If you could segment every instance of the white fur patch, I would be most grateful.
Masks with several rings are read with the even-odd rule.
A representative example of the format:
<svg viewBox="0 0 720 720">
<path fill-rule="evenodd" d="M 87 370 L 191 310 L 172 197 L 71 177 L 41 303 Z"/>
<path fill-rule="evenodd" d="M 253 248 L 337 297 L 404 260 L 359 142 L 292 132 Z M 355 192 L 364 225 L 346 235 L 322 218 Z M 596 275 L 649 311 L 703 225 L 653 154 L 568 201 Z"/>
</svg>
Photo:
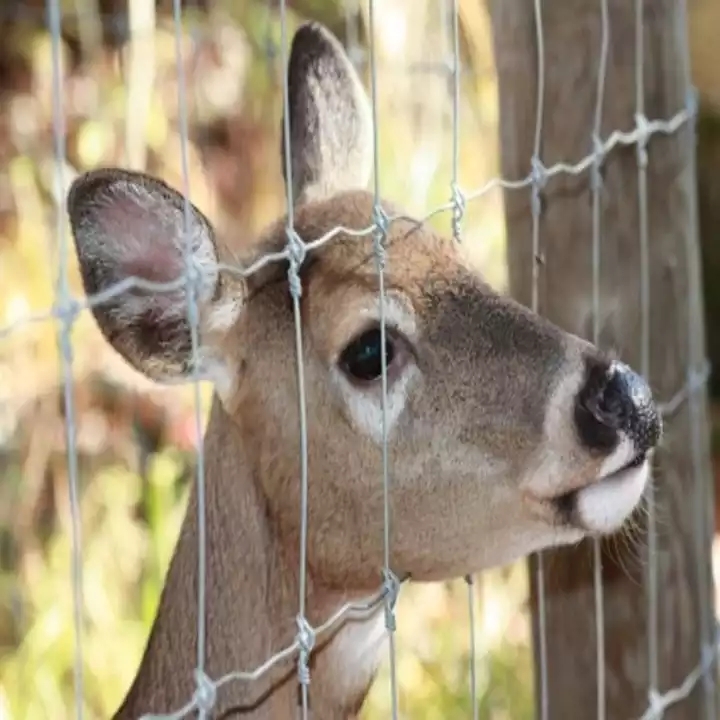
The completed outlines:
<svg viewBox="0 0 720 720">
<path fill-rule="evenodd" d="M 414 339 L 417 332 L 415 316 L 409 301 L 402 295 L 394 291 L 386 291 L 384 301 L 384 314 L 386 326 L 393 326 L 410 339 Z M 360 314 L 380 321 L 380 300 L 377 296 L 373 302 L 360 310 Z"/>
<path fill-rule="evenodd" d="M 584 370 L 579 361 L 574 369 L 565 373 L 550 397 L 544 421 L 544 441 L 523 482 L 524 486 L 533 494 L 539 497 L 550 497 L 570 488 L 574 482 L 574 468 L 580 469 L 586 460 L 585 451 L 580 448 L 571 410 L 576 395 L 584 379 Z"/>
<path fill-rule="evenodd" d="M 242 306 L 241 300 L 237 298 L 231 298 L 229 300 L 216 304 L 208 314 L 207 323 L 207 331 L 212 332 L 223 332 L 229 330 L 235 323 L 239 317 Z"/>
<path fill-rule="evenodd" d="M 338 670 L 333 682 L 338 683 L 334 691 L 345 696 L 359 692 L 372 680 L 381 660 L 381 653 L 387 640 L 387 633 L 384 621 L 384 613 L 381 608 L 371 619 L 358 621 L 348 620 L 338 632 L 330 649 L 332 664 Z"/>
<path fill-rule="evenodd" d="M 629 439 L 625 433 L 619 432 L 621 439 L 616 448 L 604 461 L 600 469 L 599 475 L 601 478 L 610 475 L 623 467 L 635 458 L 636 454 L 636 450 L 633 442 Z"/>
<path fill-rule="evenodd" d="M 225 362 L 213 357 L 203 358 L 202 368 L 207 380 L 213 383 L 215 391 L 220 399 L 224 403 L 229 402 L 236 390 L 236 379 L 234 374 Z"/>
<path fill-rule="evenodd" d="M 377 444 L 383 444 L 383 411 L 382 396 L 379 388 L 367 391 L 352 386 L 339 370 L 334 369 L 333 374 L 347 408 L 352 425 L 360 432 L 368 436 Z M 420 373 L 416 367 L 412 365 L 406 367 L 400 377 L 388 387 L 385 410 L 386 428 L 389 437 L 405 409 L 409 389 L 413 381 L 419 378 Z"/>
<path fill-rule="evenodd" d="M 649 475 L 649 460 L 640 466 L 624 471 L 617 475 L 590 485 L 579 491 L 577 495 L 577 511 L 582 522 L 591 532 L 604 534 L 613 532 L 619 529 L 638 504 L 644 491 Z"/>
</svg>

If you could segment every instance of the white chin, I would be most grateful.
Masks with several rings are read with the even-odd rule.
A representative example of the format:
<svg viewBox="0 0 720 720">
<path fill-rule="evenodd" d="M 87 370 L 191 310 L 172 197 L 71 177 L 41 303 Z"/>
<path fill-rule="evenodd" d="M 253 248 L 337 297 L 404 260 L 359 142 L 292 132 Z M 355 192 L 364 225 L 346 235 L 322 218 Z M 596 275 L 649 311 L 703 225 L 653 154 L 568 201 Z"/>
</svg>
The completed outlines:
<svg viewBox="0 0 720 720">
<path fill-rule="evenodd" d="M 649 460 L 646 460 L 642 465 L 619 472 L 597 482 L 578 491 L 576 498 L 576 512 L 582 525 L 592 534 L 609 534 L 618 530 L 636 507 L 644 492 L 649 476 Z"/>
</svg>

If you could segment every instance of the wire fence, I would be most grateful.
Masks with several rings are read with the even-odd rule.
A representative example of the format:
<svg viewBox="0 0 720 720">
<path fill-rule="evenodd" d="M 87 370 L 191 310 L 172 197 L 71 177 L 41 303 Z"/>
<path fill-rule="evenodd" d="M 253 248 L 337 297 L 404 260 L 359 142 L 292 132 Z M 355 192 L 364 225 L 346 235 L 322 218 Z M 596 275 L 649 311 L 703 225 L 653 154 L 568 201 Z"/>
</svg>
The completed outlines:
<svg viewBox="0 0 720 720">
<path fill-rule="evenodd" d="M 379 283 L 381 346 L 385 348 L 385 243 L 390 226 L 401 217 L 388 216 L 381 205 L 377 86 L 376 27 L 380 4 L 369 0 L 367 52 L 359 46 L 358 13 L 347 11 L 349 55 L 356 65 L 368 63 L 373 113 L 373 222 L 361 232 L 339 227 L 319 238 L 300 238 L 295 229 L 287 73 L 283 73 L 285 171 L 287 194 L 286 247 L 245 267 L 220 264 L 219 271 L 246 278 L 271 263 L 287 262 L 295 329 L 299 416 L 301 509 L 296 634 L 293 644 L 279 649 L 258 667 L 229 669 L 225 676 L 210 678 L 206 672 L 206 566 L 205 461 L 202 443 L 198 446 L 196 485 L 198 536 L 197 654 L 194 695 L 173 713 L 144 718 L 184 718 L 196 710 L 202 718 L 211 717 L 219 689 L 233 682 L 254 682 L 280 663 L 295 657 L 300 695 L 300 718 L 309 717 L 311 655 L 318 642 L 350 617 L 366 617 L 383 608 L 389 641 L 392 720 L 400 717 L 394 638 L 396 601 L 403 581 L 391 570 L 392 527 L 387 405 L 388 389 L 386 352 L 382 351 L 382 451 L 378 457 L 378 475 L 384 498 L 384 584 L 365 601 L 346 604 L 320 625 L 312 626 L 307 615 L 308 484 L 308 417 L 304 386 L 301 267 L 308 254 L 343 234 L 372 237 Z M 477 189 L 462 188 L 459 178 L 461 108 L 460 93 L 461 62 L 458 0 L 441 2 L 451 55 L 447 64 L 431 69 L 449 76 L 452 108 L 452 177 L 447 202 L 427 213 L 424 222 L 441 213 L 451 213 L 453 236 L 461 243 L 466 205 L 498 187 L 507 192 L 530 191 L 532 218 L 532 310 L 539 311 L 539 282 L 543 267 L 541 245 L 542 189 L 553 176 L 590 174 L 592 191 L 592 341 L 600 342 L 600 250 L 603 232 L 601 205 L 603 162 L 620 147 L 636 148 L 639 195 L 641 270 L 641 372 L 647 377 L 650 363 L 650 261 L 647 196 L 648 144 L 655 134 L 671 135 L 695 123 L 698 108 L 689 73 L 689 54 L 686 49 L 687 104 L 670 118 L 648 118 L 645 113 L 644 2 L 636 0 L 636 108 L 634 129 L 601 136 L 608 49 L 611 37 L 607 0 L 598 0 L 598 21 L 602 27 L 594 125 L 587 131 L 594 150 L 583 159 L 544 166 L 542 159 L 543 124 L 546 120 L 544 86 L 547 66 L 543 43 L 543 2 L 534 0 L 533 7 L 537 44 L 537 110 L 533 152 L 525 178 L 495 178 Z M 68 267 L 69 245 L 64 201 L 57 204 L 56 225 L 60 261 L 53 308 L 0 330 L 3 338 L 29 323 L 55 319 L 58 324 L 57 340 L 62 360 L 73 551 L 72 576 L 75 606 L 75 690 L 78 718 L 82 717 L 83 678 L 82 617 L 82 561 L 71 332 L 78 315 L 134 288 L 163 293 L 186 287 L 193 356 L 196 432 L 201 436 L 200 390 L 197 287 L 193 280 L 187 102 L 182 54 L 182 9 L 180 0 L 172 1 L 177 56 L 178 98 L 184 204 L 186 274 L 171 283 L 155 283 L 132 277 L 97 295 L 81 299 L 72 295 Z M 657 665 L 658 635 L 657 515 L 650 483 L 647 580 L 650 674 L 647 709 L 640 720 L 661 719 L 665 710 L 684 700 L 702 681 L 708 718 L 717 717 L 715 661 L 720 646 L 716 628 L 708 626 L 710 608 L 702 607 L 702 635 L 706 640 L 697 664 L 678 688 L 661 689 Z M 707 489 L 703 484 L 698 402 L 708 377 L 707 364 L 698 354 L 699 338 L 691 333 L 688 383 L 662 406 L 663 414 L 670 416 L 685 402 L 689 403 L 697 503 L 696 541 L 700 549 L 712 539 L 706 509 Z M 58 197 L 64 198 L 68 187 L 66 134 L 61 67 L 61 10 L 59 0 L 47 0 L 47 20 L 52 39 L 53 71 L 53 133 Z M 594 578 L 598 697 L 595 718 L 607 718 L 603 602 L 600 543 L 594 540 Z M 539 607 L 539 659 L 540 717 L 549 719 L 545 614 L 545 567 L 540 553 L 535 578 Z M 471 656 L 469 670 L 473 717 L 478 718 L 475 633 L 473 578 L 467 577 Z M 287 66 L 289 42 L 286 3 L 280 0 L 282 39 L 277 49 L 283 67 Z M 708 599 L 712 580 L 704 567 L 699 577 L 699 597 Z M 691 301 L 689 327 L 698 328 L 699 307 Z M 696 242 L 696 220 L 693 214 L 691 242 Z"/>
</svg>

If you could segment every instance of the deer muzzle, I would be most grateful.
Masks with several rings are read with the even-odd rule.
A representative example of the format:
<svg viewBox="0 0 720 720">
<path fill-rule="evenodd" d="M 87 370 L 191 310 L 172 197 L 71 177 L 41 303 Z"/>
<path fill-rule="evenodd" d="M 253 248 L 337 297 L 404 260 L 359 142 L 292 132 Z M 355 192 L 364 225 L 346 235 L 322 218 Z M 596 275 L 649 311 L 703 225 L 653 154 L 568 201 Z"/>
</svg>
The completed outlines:
<svg viewBox="0 0 720 720">
<path fill-rule="evenodd" d="M 662 435 L 662 419 L 647 382 L 623 362 L 592 358 L 586 360 L 586 376 L 575 399 L 574 422 L 580 442 L 590 454 L 600 460 L 600 471 L 595 481 L 555 498 L 555 505 L 564 522 L 593 534 L 606 534 L 619 529 L 637 504 L 645 489 L 649 475 L 650 455 L 660 442 Z"/>
</svg>

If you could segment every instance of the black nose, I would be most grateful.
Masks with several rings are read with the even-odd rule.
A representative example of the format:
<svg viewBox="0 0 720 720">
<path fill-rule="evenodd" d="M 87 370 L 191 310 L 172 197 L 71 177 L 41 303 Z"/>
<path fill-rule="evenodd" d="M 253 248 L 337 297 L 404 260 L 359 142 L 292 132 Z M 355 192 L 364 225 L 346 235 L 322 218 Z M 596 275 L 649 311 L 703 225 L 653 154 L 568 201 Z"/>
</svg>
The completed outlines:
<svg viewBox="0 0 720 720">
<path fill-rule="evenodd" d="M 633 442 L 637 456 L 642 457 L 658 443 L 662 433 L 662 421 L 648 385 L 645 380 L 623 363 L 588 361 L 585 383 L 578 394 L 575 409 L 575 421 L 581 441 L 591 450 L 609 453 L 616 447 L 623 435 Z"/>
</svg>

